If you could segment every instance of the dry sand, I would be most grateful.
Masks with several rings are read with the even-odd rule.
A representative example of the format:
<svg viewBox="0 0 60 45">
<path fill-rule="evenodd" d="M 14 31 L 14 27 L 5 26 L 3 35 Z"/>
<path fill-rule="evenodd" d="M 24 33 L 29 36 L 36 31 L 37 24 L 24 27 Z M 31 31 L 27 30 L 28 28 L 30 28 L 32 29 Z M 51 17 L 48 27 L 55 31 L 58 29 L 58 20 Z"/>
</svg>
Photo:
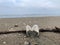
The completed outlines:
<svg viewBox="0 0 60 45">
<path fill-rule="evenodd" d="M 35 18 L 31 17 L 29 18 L 1 18 L 0 21 L 0 32 L 3 31 L 12 31 L 25 30 L 25 27 L 27 24 L 33 26 L 35 24 L 36 24 L 40 27 L 38 28 L 50 28 L 51 29 L 55 27 L 55 26 L 60 27 L 60 17 L 33 17 Z M 40 45 L 60 45 L 60 34 L 59 33 L 47 32 L 42 32 L 44 33 L 40 32 L 40 37 L 38 38 L 34 38 L 26 37 L 26 35 L 22 33 L 16 33 L 8 34 L 4 34 L 0 35 L 0 45 L 24 45 L 25 40 L 26 41 L 30 41 L 31 43 L 31 45 L 35 45 L 33 44 L 38 43 Z M 18 27 L 14 27 L 15 24 L 18 24 Z M 14 29 L 11 29 L 12 28 Z"/>
</svg>

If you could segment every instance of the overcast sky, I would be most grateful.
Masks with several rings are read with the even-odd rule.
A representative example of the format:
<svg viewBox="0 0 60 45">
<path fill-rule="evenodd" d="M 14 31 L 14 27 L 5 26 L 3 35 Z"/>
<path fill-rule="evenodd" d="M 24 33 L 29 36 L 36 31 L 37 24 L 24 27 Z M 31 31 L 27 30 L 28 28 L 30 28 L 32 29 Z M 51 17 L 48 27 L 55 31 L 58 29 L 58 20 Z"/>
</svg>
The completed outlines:
<svg viewBox="0 0 60 45">
<path fill-rule="evenodd" d="M 18 15 L 18 18 L 19 16 L 37 16 L 36 14 L 38 14 L 38 16 L 50 16 L 51 15 L 52 16 L 53 15 L 53 16 L 60 15 L 60 0 L 0 0 L 0 14 L 2 18 L 2 15 L 5 16 L 7 15 L 7 16 L 17 16 Z M 35 14 L 35 15 L 26 15 L 26 14 Z M 24 14 L 25 14 L 25 15 Z M 40 14 L 40 15 L 39 15 Z"/>
</svg>

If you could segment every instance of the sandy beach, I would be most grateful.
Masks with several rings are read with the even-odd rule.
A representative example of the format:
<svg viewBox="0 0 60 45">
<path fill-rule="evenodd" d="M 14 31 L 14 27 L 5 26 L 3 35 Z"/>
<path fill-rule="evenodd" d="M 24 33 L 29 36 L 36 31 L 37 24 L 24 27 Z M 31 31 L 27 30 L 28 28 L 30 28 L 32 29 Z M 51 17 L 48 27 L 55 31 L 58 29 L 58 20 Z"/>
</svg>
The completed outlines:
<svg viewBox="0 0 60 45">
<path fill-rule="evenodd" d="M 59 27 L 60 29 L 60 17 L 56 16 L 58 17 L 54 16 L 56 17 L 32 17 L 18 18 L 0 18 L 0 32 L 3 31 L 1 32 L 6 31 L 14 31 L 25 30 L 26 29 L 26 25 L 34 26 L 32 25 L 37 24 L 41 30 L 41 28 L 45 28 L 44 29 L 48 28 L 52 29 L 56 27 L 55 26 Z M 38 43 L 40 45 L 60 45 L 60 34 L 59 33 L 47 32 L 42 32 L 44 33 L 40 32 L 40 34 L 39 38 L 34 39 L 36 38 L 29 38 L 25 36 L 27 35 L 22 33 L 18 33 L 4 34 L 0 35 L 0 45 L 24 45 L 25 40 L 26 41 L 30 41 L 31 43 L 31 45 L 35 45 L 35 43 Z M 19 27 L 14 27 L 15 24 L 19 25 L 17 26 Z M 12 28 L 14 29 L 11 29 Z"/>
</svg>

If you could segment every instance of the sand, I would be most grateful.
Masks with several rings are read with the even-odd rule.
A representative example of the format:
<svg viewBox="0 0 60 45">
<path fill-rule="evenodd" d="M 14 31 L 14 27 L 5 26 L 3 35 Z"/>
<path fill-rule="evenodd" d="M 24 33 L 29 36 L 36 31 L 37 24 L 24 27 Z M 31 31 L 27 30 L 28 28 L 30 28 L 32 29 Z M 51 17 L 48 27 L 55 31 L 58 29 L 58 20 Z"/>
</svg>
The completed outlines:
<svg viewBox="0 0 60 45">
<path fill-rule="evenodd" d="M 53 29 L 55 26 L 60 27 L 60 17 L 30 17 L 26 18 L 0 18 L 0 32 L 5 31 L 12 31 L 25 30 L 26 25 L 34 26 L 32 25 L 37 24 L 41 30 L 41 28 L 47 29 L 45 28 L 48 28 Z M 34 38 L 36 37 L 30 38 L 31 37 L 26 37 L 26 34 L 21 33 L 17 33 L 5 34 L 1 34 L 0 37 L 0 45 L 24 45 L 24 41 L 25 43 L 27 41 L 31 43 L 31 45 L 39 44 L 40 45 L 60 45 L 60 34 L 59 33 L 47 32 L 42 32 L 44 33 L 40 32 L 40 34 L 39 38 Z M 15 24 L 19 25 L 17 26 L 19 27 L 14 27 Z"/>
</svg>

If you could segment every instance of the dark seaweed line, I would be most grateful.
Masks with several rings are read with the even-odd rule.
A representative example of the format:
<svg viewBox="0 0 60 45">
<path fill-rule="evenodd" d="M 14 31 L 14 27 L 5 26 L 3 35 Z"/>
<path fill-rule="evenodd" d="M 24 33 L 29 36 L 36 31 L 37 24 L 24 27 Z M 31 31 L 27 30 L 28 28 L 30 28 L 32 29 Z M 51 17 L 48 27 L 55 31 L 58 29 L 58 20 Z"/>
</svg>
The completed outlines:
<svg viewBox="0 0 60 45">
<path fill-rule="evenodd" d="M 26 31 L 6 31 L 4 32 L 0 32 L 0 36 L 2 34 L 6 34 L 17 33 L 24 33 L 25 35 Z"/>
<path fill-rule="evenodd" d="M 17 33 L 22 33 L 26 34 L 26 30 L 21 30 L 23 31 L 7 31 L 3 32 L 5 31 L 1 32 L 0 31 L 0 36 L 2 34 L 6 34 Z M 60 29 L 56 29 L 48 30 L 40 29 L 39 32 L 49 32 L 60 33 Z"/>
<path fill-rule="evenodd" d="M 49 32 L 60 33 L 60 29 L 56 29 L 48 30 L 40 29 L 39 32 Z"/>
</svg>

